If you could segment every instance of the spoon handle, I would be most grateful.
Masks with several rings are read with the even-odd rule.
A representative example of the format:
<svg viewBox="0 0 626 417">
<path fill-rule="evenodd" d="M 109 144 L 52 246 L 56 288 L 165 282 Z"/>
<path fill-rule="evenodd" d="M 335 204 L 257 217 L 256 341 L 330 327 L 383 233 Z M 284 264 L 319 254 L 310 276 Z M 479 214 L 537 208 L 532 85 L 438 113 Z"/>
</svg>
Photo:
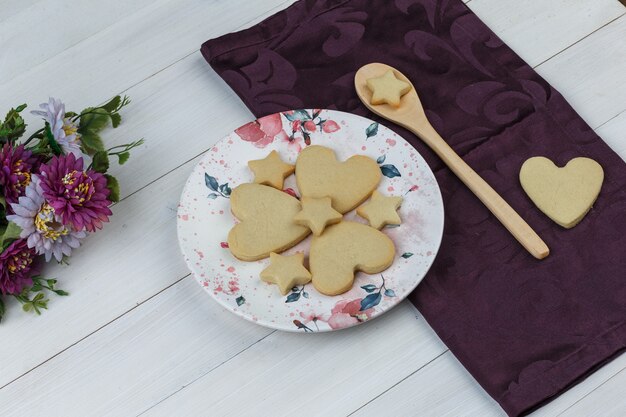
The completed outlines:
<svg viewBox="0 0 626 417">
<path fill-rule="evenodd" d="M 530 254 L 539 260 L 549 256 L 549 247 L 513 208 L 481 177 L 449 146 L 430 124 L 422 121 L 406 126 L 426 143 L 444 162 L 457 176 L 483 203 Z"/>
</svg>

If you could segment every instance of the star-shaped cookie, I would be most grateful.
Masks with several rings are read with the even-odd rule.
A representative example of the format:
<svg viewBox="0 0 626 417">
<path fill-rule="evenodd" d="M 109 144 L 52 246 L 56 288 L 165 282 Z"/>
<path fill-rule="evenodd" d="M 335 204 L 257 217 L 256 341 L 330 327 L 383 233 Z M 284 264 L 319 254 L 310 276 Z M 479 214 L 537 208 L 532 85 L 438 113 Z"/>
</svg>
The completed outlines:
<svg viewBox="0 0 626 417">
<path fill-rule="evenodd" d="M 340 222 L 343 218 L 342 214 L 332 208 L 332 201 L 330 197 L 318 198 L 303 197 L 301 200 L 302 210 L 294 217 L 294 221 L 298 224 L 306 226 L 312 231 L 315 236 L 320 236 L 326 227 L 326 226 Z"/>
<path fill-rule="evenodd" d="M 311 274 L 303 265 L 304 257 L 304 253 L 297 253 L 293 255 L 280 255 L 272 252 L 270 255 L 270 265 L 261 272 L 260 276 L 263 281 L 278 285 L 280 292 L 284 295 L 288 293 L 294 286 L 306 284 L 311 281 Z"/>
<path fill-rule="evenodd" d="M 402 202 L 402 197 L 390 196 L 385 196 L 377 191 L 373 191 L 370 201 L 358 208 L 357 209 L 357 214 L 362 217 L 368 220 L 370 225 L 375 228 L 380 229 L 389 224 L 398 225 L 402 222 L 397 212 Z"/>
<path fill-rule="evenodd" d="M 270 186 L 278 189 L 282 189 L 285 178 L 293 173 L 295 169 L 294 165 L 288 164 L 282 161 L 278 153 L 274 150 L 264 159 L 248 161 L 248 166 L 255 176 L 254 181 L 256 183 Z"/>
<path fill-rule="evenodd" d="M 411 90 L 411 86 L 410 84 L 396 78 L 392 70 L 388 70 L 385 74 L 379 77 L 371 78 L 367 79 L 367 86 L 372 92 L 372 96 L 370 100 L 371 104 L 376 105 L 386 103 L 393 106 L 398 107 L 400 106 L 400 98 Z"/>
</svg>

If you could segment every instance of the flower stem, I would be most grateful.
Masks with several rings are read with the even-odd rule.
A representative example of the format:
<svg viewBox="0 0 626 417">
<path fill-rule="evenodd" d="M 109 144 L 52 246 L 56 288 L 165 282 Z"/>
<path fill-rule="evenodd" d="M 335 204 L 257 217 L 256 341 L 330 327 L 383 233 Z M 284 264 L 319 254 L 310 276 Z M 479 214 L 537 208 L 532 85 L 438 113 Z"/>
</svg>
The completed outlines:
<svg viewBox="0 0 626 417">
<path fill-rule="evenodd" d="M 27 145 L 34 139 L 44 131 L 44 128 L 41 128 L 32 134 L 23 144 L 25 146 Z"/>
</svg>

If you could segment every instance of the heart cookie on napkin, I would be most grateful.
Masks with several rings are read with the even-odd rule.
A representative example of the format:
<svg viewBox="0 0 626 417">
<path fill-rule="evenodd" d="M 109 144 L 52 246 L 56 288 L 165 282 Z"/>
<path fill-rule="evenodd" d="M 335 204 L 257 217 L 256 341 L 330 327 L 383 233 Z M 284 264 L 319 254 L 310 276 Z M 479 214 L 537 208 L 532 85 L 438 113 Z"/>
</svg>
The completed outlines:
<svg viewBox="0 0 626 417">
<path fill-rule="evenodd" d="M 228 238 L 229 247 L 234 256 L 241 260 L 252 261 L 268 257 L 271 252 L 281 252 L 295 245 L 306 237 L 310 232 L 309 228 L 293 223 L 294 216 L 301 211 L 301 204 L 297 199 L 284 192 L 265 185 L 245 183 L 240 185 L 233 190 L 231 196 L 231 211 L 241 222 L 235 225 L 229 233 Z"/>
<path fill-rule="evenodd" d="M 367 199 L 378 185 L 382 175 L 378 164 L 371 158 L 361 155 L 355 155 L 343 162 L 338 162 L 333 150 L 322 146 L 313 145 L 306 148 L 299 155 L 296 162 L 296 181 L 302 196 L 314 198 L 331 197 L 333 208 L 341 213 L 345 213 L 355 208 Z"/>
<path fill-rule="evenodd" d="M 565 228 L 571 228 L 580 222 L 594 203 L 600 191 L 604 176 L 603 168 L 594 160 L 581 157 L 572 159 L 562 168 L 557 167 L 550 159 L 543 157 L 534 157 L 525 161 L 520 170 L 520 181 L 524 190 L 541 211 L 558 224 Z"/>
</svg>

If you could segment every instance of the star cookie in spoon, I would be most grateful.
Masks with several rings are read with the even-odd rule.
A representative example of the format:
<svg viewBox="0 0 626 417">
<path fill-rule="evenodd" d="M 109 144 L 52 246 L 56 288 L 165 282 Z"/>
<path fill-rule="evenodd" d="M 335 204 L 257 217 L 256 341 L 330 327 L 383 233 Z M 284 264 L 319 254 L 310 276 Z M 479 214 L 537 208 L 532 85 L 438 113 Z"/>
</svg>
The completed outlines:
<svg viewBox="0 0 626 417">
<path fill-rule="evenodd" d="M 396 78 L 392 70 L 390 69 L 381 76 L 367 79 L 366 83 L 368 87 L 372 92 L 372 96 L 370 100 L 371 104 L 376 105 L 386 103 L 395 107 L 400 107 L 400 98 L 411 90 L 411 85 L 408 83 Z"/>
</svg>

